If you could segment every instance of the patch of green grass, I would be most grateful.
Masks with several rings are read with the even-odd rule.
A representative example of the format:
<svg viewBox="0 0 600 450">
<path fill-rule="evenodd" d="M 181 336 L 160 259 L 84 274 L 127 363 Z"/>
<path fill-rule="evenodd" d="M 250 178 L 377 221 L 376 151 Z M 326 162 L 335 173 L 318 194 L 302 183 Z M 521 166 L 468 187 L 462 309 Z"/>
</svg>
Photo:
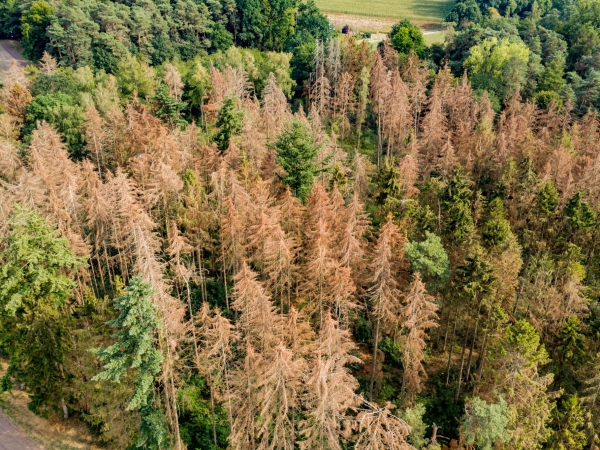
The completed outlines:
<svg viewBox="0 0 600 450">
<path fill-rule="evenodd" d="M 431 46 L 433 44 L 440 44 L 444 42 L 445 40 L 446 32 L 444 31 L 439 31 L 441 32 L 437 32 L 430 34 L 425 34 L 424 37 L 425 43 L 427 46 Z"/>
<path fill-rule="evenodd" d="M 387 19 L 399 19 L 408 18 L 417 23 L 426 23 L 430 22 L 441 23 L 453 7 L 455 0 L 428 0 L 424 1 L 414 0 L 316 0 L 317 6 L 324 12 L 362 16 L 375 17 Z"/>
</svg>

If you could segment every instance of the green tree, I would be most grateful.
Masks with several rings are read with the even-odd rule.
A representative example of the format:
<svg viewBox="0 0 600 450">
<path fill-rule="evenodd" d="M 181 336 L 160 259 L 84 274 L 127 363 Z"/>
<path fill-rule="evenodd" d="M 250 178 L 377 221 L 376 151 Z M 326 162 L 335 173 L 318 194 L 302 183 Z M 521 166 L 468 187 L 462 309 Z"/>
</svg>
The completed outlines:
<svg viewBox="0 0 600 450">
<path fill-rule="evenodd" d="M 483 226 L 481 233 L 482 240 L 485 245 L 489 247 L 494 247 L 502 244 L 511 235 L 510 223 L 506 218 L 504 207 L 502 200 L 497 197 L 489 204 L 489 218 Z"/>
<path fill-rule="evenodd" d="M 548 354 L 544 346 L 540 341 L 540 337 L 532 325 L 525 320 L 519 320 L 507 328 L 504 339 L 492 348 L 490 357 L 491 363 L 489 370 L 489 376 L 496 390 L 503 395 L 511 411 L 508 429 L 511 433 L 511 448 L 528 449 L 539 449 L 551 434 L 548 424 L 553 406 L 547 391 L 548 386 L 552 383 L 553 374 L 540 375 L 541 368 L 549 362 Z"/>
<path fill-rule="evenodd" d="M 540 210 L 544 215 L 549 216 L 553 214 L 556 210 L 558 206 L 559 197 L 559 193 L 554 184 L 551 180 L 546 180 L 543 184 L 537 196 L 537 205 Z"/>
<path fill-rule="evenodd" d="M 573 197 L 569 199 L 564 209 L 564 215 L 568 223 L 570 223 L 575 229 L 588 228 L 592 227 L 596 223 L 594 212 L 588 203 L 583 200 L 584 193 L 578 190 Z"/>
<path fill-rule="evenodd" d="M 24 53 L 28 58 L 36 60 L 42 57 L 44 51 L 49 41 L 45 31 L 50 24 L 55 9 L 47 2 L 43 0 L 39 0 L 32 3 L 30 7 L 24 13 L 21 17 L 21 25 L 23 37 L 22 41 Z"/>
<path fill-rule="evenodd" d="M 495 37 L 484 40 L 470 49 L 470 54 L 463 64 L 468 68 L 471 73 L 478 74 L 487 73 L 492 75 L 500 80 L 505 65 L 512 57 L 516 57 L 527 63 L 530 51 L 526 45 L 521 41 L 512 41 L 507 38 L 499 40 Z"/>
<path fill-rule="evenodd" d="M 432 288 L 436 290 L 442 287 L 450 274 L 450 263 L 446 252 L 441 241 L 441 238 L 433 233 L 426 231 L 426 239 L 421 242 L 407 242 L 404 247 L 404 251 L 407 258 L 411 261 L 412 271 L 419 272 L 427 284 L 428 290 Z"/>
<path fill-rule="evenodd" d="M 446 220 L 445 227 L 447 233 L 455 238 L 457 244 L 464 241 L 470 236 L 474 229 L 473 219 L 471 211 L 471 201 L 473 192 L 471 188 L 472 184 L 465 175 L 462 168 L 458 167 L 453 173 L 444 190 L 440 192 L 440 200 L 446 212 Z"/>
<path fill-rule="evenodd" d="M 229 148 L 230 142 L 232 137 L 240 133 L 242 128 L 242 123 L 244 115 L 242 110 L 238 108 L 236 99 L 232 97 L 228 97 L 223 102 L 219 111 L 218 118 L 216 124 L 218 130 L 214 137 L 214 140 L 218 148 L 223 152 Z"/>
<path fill-rule="evenodd" d="M 286 172 L 282 176 L 283 182 L 291 188 L 296 196 L 304 201 L 307 195 L 311 190 L 314 177 L 319 171 L 317 166 L 315 160 L 319 152 L 319 147 L 315 144 L 313 135 L 309 127 L 296 119 L 292 119 L 287 129 L 278 136 L 274 146 L 277 153 L 277 161 Z"/>
<path fill-rule="evenodd" d="M 52 48 L 52 53 L 57 54 L 59 61 L 69 66 L 76 67 L 93 64 L 93 58 L 92 43 L 99 31 L 99 25 L 92 20 L 87 11 L 85 3 L 79 0 L 69 0 L 71 1 L 58 3 L 50 24 L 46 30 L 49 40 L 48 47 Z"/>
<path fill-rule="evenodd" d="M 402 54 L 407 54 L 413 51 L 420 57 L 424 57 L 425 55 L 426 47 L 423 34 L 419 27 L 415 25 L 408 19 L 403 19 L 392 27 L 389 36 L 392 47 Z"/>
<path fill-rule="evenodd" d="M 94 376 L 93 380 L 111 380 L 116 383 L 131 370 L 137 370 L 133 395 L 128 401 L 127 410 L 131 410 L 149 405 L 155 376 L 160 372 L 163 359 L 161 352 L 156 349 L 157 341 L 157 333 L 160 323 L 150 299 L 152 292 L 150 284 L 143 281 L 138 275 L 131 280 L 125 294 L 114 299 L 114 308 L 120 312 L 119 317 L 108 322 L 109 326 L 120 329 L 113 335 L 115 343 L 103 349 L 96 350 L 96 354 L 100 360 L 105 363 L 103 371 Z"/>
<path fill-rule="evenodd" d="M 471 446 L 475 444 L 478 449 L 485 450 L 492 450 L 498 444 L 506 443 L 510 440 L 511 436 L 507 429 L 510 412 L 508 405 L 504 399 L 500 396 L 498 402 L 489 404 L 478 397 L 474 397 L 466 402 L 465 411 L 465 415 L 462 421 L 461 428 L 462 435 L 466 443 Z"/>
<path fill-rule="evenodd" d="M 20 0 L 4 0 L 0 2 L 0 38 L 5 39 L 16 39 L 21 33 L 21 27 L 20 18 L 21 14 L 20 5 Z"/>
<path fill-rule="evenodd" d="M 554 450 L 583 450 L 586 446 L 588 440 L 585 431 L 586 420 L 584 410 L 576 394 L 563 401 L 557 413 L 555 428 L 556 431 L 552 438 L 550 448 Z"/>
<path fill-rule="evenodd" d="M 184 126 L 188 123 L 181 117 L 181 112 L 185 109 L 186 105 L 185 103 L 170 95 L 169 88 L 165 82 L 159 81 L 156 90 L 152 99 L 154 102 L 154 115 L 172 126 Z"/>
<path fill-rule="evenodd" d="M 46 121 L 56 128 L 69 148 L 69 153 L 76 158 L 81 158 L 85 141 L 82 131 L 82 126 L 84 122 L 83 111 L 81 107 L 75 104 L 75 100 L 70 96 L 62 92 L 52 93 L 37 95 L 32 103 L 26 107 L 26 123 L 24 129 L 25 136 L 29 136 L 37 125 L 38 121 Z"/>
<path fill-rule="evenodd" d="M 10 366 L 3 380 L 3 388 L 10 388 L 12 377 L 25 383 L 30 392 L 30 408 L 34 410 L 45 404 L 57 405 L 62 392 L 61 384 L 65 379 L 65 357 L 69 349 L 68 324 L 69 311 L 68 302 L 76 285 L 72 280 L 73 273 L 85 265 L 85 259 L 77 257 L 68 247 L 68 241 L 62 237 L 56 227 L 47 224 L 45 220 L 38 212 L 16 204 L 15 209 L 8 222 L 8 234 L 2 241 L 0 256 L 0 343 L 10 359 Z"/>
</svg>

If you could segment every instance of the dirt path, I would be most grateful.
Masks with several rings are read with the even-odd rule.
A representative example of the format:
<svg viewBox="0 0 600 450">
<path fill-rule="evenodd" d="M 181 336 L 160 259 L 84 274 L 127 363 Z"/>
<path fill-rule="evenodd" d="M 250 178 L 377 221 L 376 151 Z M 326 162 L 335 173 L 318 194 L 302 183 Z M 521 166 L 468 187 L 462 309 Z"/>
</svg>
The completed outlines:
<svg viewBox="0 0 600 450">
<path fill-rule="evenodd" d="M 0 450 L 42 450 L 42 447 L 37 444 L 36 442 L 24 436 L 19 429 L 15 426 L 7 415 L 0 409 Z"/>
<path fill-rule="evenodd" d="M 24 67 L 30 63 L 22 57 L 14 47 L 14 42 L 7 40 L 0 40 L 0 80 L 2 77 L 2 73 L 9 70 L 14 61 Z"/>
</svg>

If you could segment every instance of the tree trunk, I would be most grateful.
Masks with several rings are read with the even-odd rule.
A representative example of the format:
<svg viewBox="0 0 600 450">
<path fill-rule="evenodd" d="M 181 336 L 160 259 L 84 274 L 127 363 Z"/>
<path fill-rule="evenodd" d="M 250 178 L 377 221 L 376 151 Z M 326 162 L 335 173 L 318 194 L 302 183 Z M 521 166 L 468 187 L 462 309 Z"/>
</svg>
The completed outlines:
<svg viewBox="0 0 600 450">
<path fill-rule="evenodd" d="M 372 362 L 371 375 L 369 391 L 369 401 L 372 402 L 373 400 L 373 392 L 375 376 L 377 357 L 378 345 L 379 341 L 379 337 L 380 319 L 377 319 L 375 331 L 375 337 L 374 342 Z"/>
<path fill-rule="evenodd" d="M 457 321 L 454 322 L 452 337 L 450 347 L 446 370 L 447 375 L 446 380 L 446 385 L 450 384 L 449 383 L 449 378 L 450 374 L 449 372 L 453 351 L 455 340 L 455 334 L 457 325 Z M 445 341 L 444 347 L 444 351 L 445 351 L 446 343 Z"/>
<path fill-rule="evenodd" d="M 474 333 L 469 352 L 469 354 L 467 362 L 467 370 L 465 378 L 465 382 L 468 382 L 471 369 L 472 356 L 478 331 L 479 317 L 476 322 L 475 327 Z"/>
<path fill-rule="evenodd" d="M 469 333 L 469 329 L 467 329 L 467 334 L 466 332 L 461 355 L 460 367 L 459 371 L 455 393 L 454 400 L 457 404 L 459 399 L 463 372 L 464 366 L 466 349 Z"/>
<path fill-rule="evenodd" d="M 69 418 L 69 414 L 68 409 L 65 403 L 64 399 L 61 398 L 61 405 L 63 412 L 63 417 L 64 419 L 68 419 Z"/>
</svg>

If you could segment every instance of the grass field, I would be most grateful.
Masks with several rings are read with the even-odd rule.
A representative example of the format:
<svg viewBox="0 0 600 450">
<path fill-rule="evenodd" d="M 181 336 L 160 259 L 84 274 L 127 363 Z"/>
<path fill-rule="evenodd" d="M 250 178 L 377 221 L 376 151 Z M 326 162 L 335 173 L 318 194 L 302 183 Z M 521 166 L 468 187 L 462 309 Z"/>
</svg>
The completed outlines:
<svg viewBox="0 0 600 450">
<path fill-rule="evenodd" d="M 420 25 L 430 23 L 441 23 L 452 8 L 454 4 L 454 0 L 347 0 L 316 0 L 318 7 L 325 13 L 329 13 L 342 14 L 352 16 L 360 16 L 375 17 L 395 21 L 404 18 L 408 18 Z"/>
</svg>

